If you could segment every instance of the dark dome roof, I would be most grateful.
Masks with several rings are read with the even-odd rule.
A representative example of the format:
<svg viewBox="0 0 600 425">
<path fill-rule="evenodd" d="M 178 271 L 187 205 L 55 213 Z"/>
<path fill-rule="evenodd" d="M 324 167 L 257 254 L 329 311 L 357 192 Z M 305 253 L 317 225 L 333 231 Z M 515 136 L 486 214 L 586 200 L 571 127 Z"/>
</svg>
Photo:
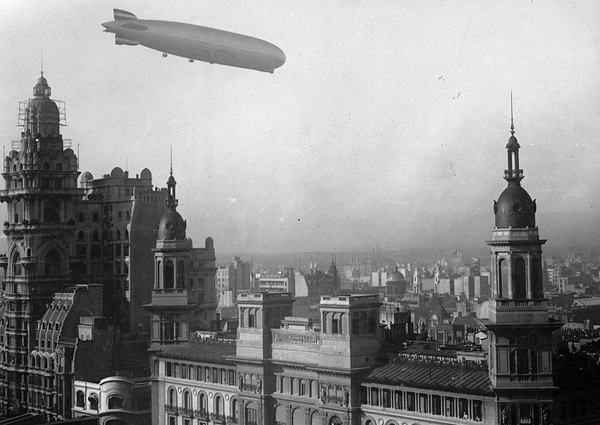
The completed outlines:
<svg viewBox="0 0 600 425">
<path fill-rule="evenodd" d="M 164 213 L 160 221 L 158 231 L 158 240 L 172 240 L 177 239 L 182 240 L 186 238 L 186 223 L 182 217 L 177 211 L 170 209 Z"/>
<path fill-rule="evenodd" d="M 527 228 L 535 228 L 535 221 L 536 203 L 522 187 L 515 185 L 509 185 L 502 193 L 497 201 L 494 205 L 495 219 L 495 224 L 497 228 Z"/>
<path fill-rule="evenodd" d="M 405 281 L 405 278 L 403 274 L 396 268 L 388 277 L 388 282 Z"/>
<path fill-rule="evenodd" d="M 518 143 L 517 138 L 513 135 L 511 135 L 506 146 L 507 149 L 514 148 L 520 148 L 520 146 Z"/>
</svg>

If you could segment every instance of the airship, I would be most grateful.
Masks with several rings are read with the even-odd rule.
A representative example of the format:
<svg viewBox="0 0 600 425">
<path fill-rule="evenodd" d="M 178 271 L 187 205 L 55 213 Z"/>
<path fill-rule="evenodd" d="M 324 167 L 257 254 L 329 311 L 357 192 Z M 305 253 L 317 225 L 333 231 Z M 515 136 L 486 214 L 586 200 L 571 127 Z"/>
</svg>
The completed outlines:
<svg viewBox="0 0 600 425">
<path fill-rule="evenodd" d="M 133 14 L 124 10 L 114 9 L 114 21 L 103 23 L 106 32 L 115 33 L 115 44 L 120 45 L 132 46 L 141 45 L 162 52 L 164 58 L 170 54 L 186 58 L 191 62 L 199 61 L 272 73 L 285 63 L 286 57 L 282 50 L 269 42 L 256 38 L 244 35 L 207 27 L 185 23 L 157 20 L 140 20 Z"/>
</svg>

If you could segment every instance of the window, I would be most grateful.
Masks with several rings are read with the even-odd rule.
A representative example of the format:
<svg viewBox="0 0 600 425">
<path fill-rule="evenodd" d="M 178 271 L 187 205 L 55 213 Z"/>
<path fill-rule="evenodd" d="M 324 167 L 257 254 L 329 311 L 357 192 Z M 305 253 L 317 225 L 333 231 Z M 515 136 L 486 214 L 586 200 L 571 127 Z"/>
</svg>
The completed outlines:
<svg viewBox="0 0 600 425">
<path fill-rule="evenodd" d="M 441 397 L 437 395 L 432 395 L 431 406 L 431 413 L 437 415 L 441 415 L 442 413 L 441 401 Z"/>
<path fill-rule="evenodd" d="M 163 280 L 164 280 L 164 288 L 167 289 L 173 289 L 174 287 L 174 265 L 172 261 L 168 260 L 165 265 Z"/>
<path fill-rule="evenodd" d="M 122 409 L 123 405 L 123 400 L 121 396 L 117 395 L 112 395 L 108 397 L 108 409 Z"/>
<path fill-rule="evenodd" d="M 389 389 L 383 389 L 382 392 L 382 406 L 388 408 L 392 407 L 391 393 Z"/>
<path fill-rule="evenodd" d="M 89 408 L 92 410 L 98 410 L 98 397 L 96 394 L 92 394 L 88 399 L 89 404 Z"/>
<path fill-rule="evenodd" d="M 45 257 L 44 262 L 44 274 L 47 276 L 59 275 L 61 267 L 61 257 L 55 249 L 51 249 Z"/>
<path fill-rule="evenodd" d="M 406 395 L 406 410 L 410 411 L 414 411 L 416 410 L 415 403 L 415 394 L 411 392 L 407 392 Z"/>
<path fill-rule="evenodd" d="M 454 398 L 450 397 L 446 397 L 445 400 L 445 404 L 446 416 L 452 417 L 455 416 Z"/>
<path fill-rule="evenodd" d="M 78 407 L 85 408 L 84 393 L 83 391 L 77 391 L 76 396 L 76 406 Z"/>
<path fill-rule="evenodd" d="M 403 408 L 402 397 L 402 391 L 397 390 L 395 391 L 394 392 L 394 408 L 397 409 L 401 409 Z"/>
<path fill-rule="evenodd" d="M 168 377 L 172 377 L 173 375 L 173 370 L 172 363 L 170 362 L 166 362 L 166 376 Z"/>
</svg>

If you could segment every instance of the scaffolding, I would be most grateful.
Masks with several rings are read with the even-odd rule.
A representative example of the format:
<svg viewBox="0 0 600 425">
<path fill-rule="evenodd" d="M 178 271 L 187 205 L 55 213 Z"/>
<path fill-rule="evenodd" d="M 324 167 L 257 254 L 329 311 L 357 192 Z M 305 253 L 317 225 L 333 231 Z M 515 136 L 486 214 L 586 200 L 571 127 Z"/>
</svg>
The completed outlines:
<svg viewBox="0 0 600 425">
<path fill-rule="evenodd" d="M 63 126 L 67 126 L 66 111 L 66 104 L 64 101 L 56 100 L 51 100 L 57 104 L 59 115 L 59 125 Z M 20 101 L 19 106 L 18 121 L 17 126 L 24 127 L 27 118 L 26 113 L 27 108 L 29 101 Z"/>
</svg>

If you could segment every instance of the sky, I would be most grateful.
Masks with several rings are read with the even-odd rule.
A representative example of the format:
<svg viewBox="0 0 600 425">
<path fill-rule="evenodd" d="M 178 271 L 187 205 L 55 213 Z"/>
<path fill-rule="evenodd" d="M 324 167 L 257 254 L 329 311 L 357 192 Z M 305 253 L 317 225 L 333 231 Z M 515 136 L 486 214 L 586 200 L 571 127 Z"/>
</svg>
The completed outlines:
<svg viewBox="0 0 600 425">
<path fill-rule="evenodd" d="M 600 92 L 599 87 L 600 1 L 404 1 L 180 0 L 176 1 L 102 0 L 3 0 L 0 4 L 0 130 L 6 151 L 21 132 L 17 125 L 18 102 L 29 99 L 40 72 L 42 54 L 44 71 L 54 98 L 66 102 L 67 125 L 61 132 L 80 152 L 80 169 L 98 178 L 119 166 L 133 175 L 150 168 L 155 186 L 164 187 L 168 178 L 171 146 L 180 212 L 188 224 L 188 235 L 198 247 L 211 235 L 218 253 L 337 251 L 425 248 L 466 249 L 485 246 L 494 226 L 493 203 L 505 187 L 506 143 L 510 134 L 510 95 L 513 91 L 514 120 L 525 177 L 521 185 L 537 200 L 539 233 L 552 246 L 585 248 L 600 246 Z M 140 46 L 117 46 L 113 34 L 103 32 L 101 23 L 113 20 L 113 7 L 129 11 L 141 18 L 179 21 L 241 33 L 269 41 L 284 50 L 288 61 L 273 74 L 198 62 L 193 63 Z"/>
</svg>

